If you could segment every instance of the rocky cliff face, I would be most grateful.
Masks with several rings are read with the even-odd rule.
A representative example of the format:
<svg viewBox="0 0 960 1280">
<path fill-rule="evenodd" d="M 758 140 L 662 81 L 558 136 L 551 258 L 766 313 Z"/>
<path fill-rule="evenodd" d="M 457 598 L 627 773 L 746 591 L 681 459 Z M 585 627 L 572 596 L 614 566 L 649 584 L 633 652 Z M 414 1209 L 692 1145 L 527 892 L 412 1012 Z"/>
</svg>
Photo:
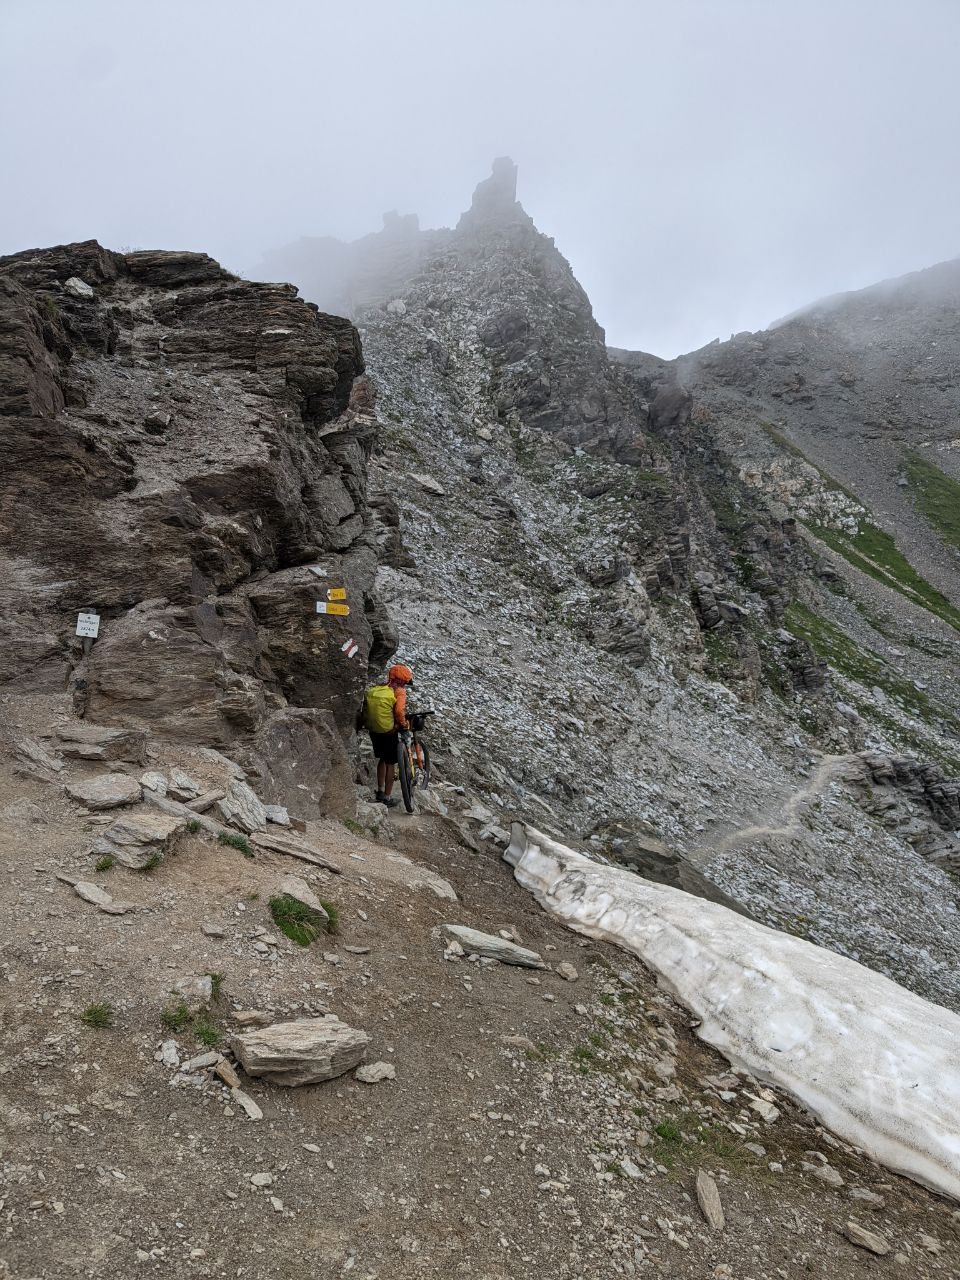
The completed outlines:
<svg viewBox="0 0 960 1280">
<path fill-rule="evenodd" d="M 148 252 L 118 255 L 90 242 L 0 259 L 0 371 L 4 464 L 0 485 L 0 675 L 20 686 L 59 687 L 68 680 L 76 709 L 98 723 L 141 724 L 164 738 L 235 748 L 271 799 L 281 800 L 302 782 L 318 800 L 352 781 L 346 750 L 367 664 L 389 654 L 395 637 L 374 593 L 376 550 L 367 499 L 367 460 L 374 431 L 358 336 L 350 322 L 321 314 L 298 299 L 293 287 L 242 283 L 202 254 Z M 347 621 L 317 616 L 315 606 L 328 586 L 345 586 L 352 611 Z M 100 636 L 85 654 L 73 631 L 80 610 L 100 614 Z M 351 661 L 340 650 L 347 635 L 360 647 Z"/>
</svg>

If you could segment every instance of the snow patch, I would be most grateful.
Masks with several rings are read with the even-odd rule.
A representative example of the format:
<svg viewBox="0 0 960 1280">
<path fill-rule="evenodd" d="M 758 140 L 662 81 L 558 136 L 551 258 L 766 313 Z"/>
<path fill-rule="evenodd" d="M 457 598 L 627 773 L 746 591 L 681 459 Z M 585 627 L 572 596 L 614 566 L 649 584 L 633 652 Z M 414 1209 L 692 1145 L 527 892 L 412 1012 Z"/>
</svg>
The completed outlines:
<svg viewBox="0 0 960 1280">
<path fill-rule="evenodd" d="M 511 843 L 504 855 L 521 885 L 532 892 L 542 907 L 582 934 L 619 944 L 654 969 L 678 1000 L 701 1021 L 697 1034 L 736 1065 L 786 1090 L 834 1132 L 886 1166 L 944 1194 L 960 1199 L 960 1016 L 927 1001 L 855 961 L 751 921 L 719 905 L 588 859 L 522 823 L 513 823 Z"/>
</svg>

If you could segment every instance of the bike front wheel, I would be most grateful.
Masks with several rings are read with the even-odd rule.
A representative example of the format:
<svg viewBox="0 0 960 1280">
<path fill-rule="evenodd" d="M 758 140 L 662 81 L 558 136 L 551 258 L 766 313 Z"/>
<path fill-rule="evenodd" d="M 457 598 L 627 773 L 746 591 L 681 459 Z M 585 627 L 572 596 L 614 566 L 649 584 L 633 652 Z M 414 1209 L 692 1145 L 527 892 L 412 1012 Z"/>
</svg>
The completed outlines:
<svg viewBox="0 0 960 1280">
<path fill-rule="evenodd" d="M 398 769 L 401 792 L 405 809 L 409 814 L 414 812 L 413 790 L 415 785 L 415 778 L 411 748 L 408 743 L 401 741 L 399 745 L 398 756 Z"/>
</svg>

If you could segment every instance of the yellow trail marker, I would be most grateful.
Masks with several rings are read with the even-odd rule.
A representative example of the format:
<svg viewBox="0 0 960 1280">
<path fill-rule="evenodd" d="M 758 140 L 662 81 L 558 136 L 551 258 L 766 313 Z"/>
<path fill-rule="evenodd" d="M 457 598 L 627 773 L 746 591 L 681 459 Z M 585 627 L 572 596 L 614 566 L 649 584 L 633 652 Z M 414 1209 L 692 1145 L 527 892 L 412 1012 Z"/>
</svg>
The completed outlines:
<svg viewBox="0 0 960 1280">
<path fill-rule="evenodd" d="M 331 601 L 344 601 L 347 597 L 347 592 L 345 588 L 334 588 L 332 587 L 327 589 L 327 599 Z"/>
<path fill-rule="evenodd" d="M 317 613 L 344 617 L 349 615 L 351 611 L 349 605 L 340 603 L 330 603 L 319 601 L 315 604 Z"/>
</svg>

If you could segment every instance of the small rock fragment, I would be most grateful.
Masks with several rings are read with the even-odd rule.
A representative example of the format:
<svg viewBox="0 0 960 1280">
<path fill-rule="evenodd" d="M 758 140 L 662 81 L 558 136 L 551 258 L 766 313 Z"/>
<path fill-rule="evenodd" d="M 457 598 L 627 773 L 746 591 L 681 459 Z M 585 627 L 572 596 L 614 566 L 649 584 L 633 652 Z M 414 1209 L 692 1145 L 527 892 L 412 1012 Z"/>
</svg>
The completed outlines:
<svg viewBox="0 0 960 1280">
<path fill-rule="evenodd" d="M 365 1064 L 359 1067 L 354 1074 L 354 1079 L 364 1084 L 375 1084 L 387 1079 L 392 1080 L 396 1078 L 396 1070 L 393 1064 L 382 1061 L 378 1061 L 371 1064 Z"/>
<path fill-rule="evenodd" d="M 241 1085 L 240 1078 L 232 1064 L 224 1058 L 220 1057 L 215 1066 L 215 1073 L 221 1080 L 227 1086 L 234 1090 L 240 1089 Z"/>
<path fill-rule="evenodd" d="M 274 1178 L 272 1174 L 268 1172 L 258 1172 L 250 1175 L 250 1180 L 253 1186 L 260 1188 L 269 1186 L 273 1184 Z"/>
<path fill-rule="evenodd" d="M 210 1066 L 214 1066 L 219 1060 L 221 1055 L 216 1051 L 209 1051 L 193 1058 L 181 1064 L 180 1070 L 184 1073 L 189 1073 L 203 1069 Z"/>
<path fill-rule="evenodd" d="M 201 926 L 202 931 L 205 936 L 215 939 L 222 939 L 226 937 L 226 932 L 224 928 L 220 926 L 204 922 Z"/>
<path fill-rule="evenodd" d="M 579 977 L 578 971 L 573 964 L 565 961 L 557 965 L 555 971 L 559 977 L 570 982 L 576 982 Z"/>
<path fill-rule="evenodd" d="M 463 926 L 446 924 L 445 931 L 468 952 L 487 957 L 506 963 L 524 967 L 542 969 L 546 967 L 542 957 L 537 953 L 496 936 Z"/>
<path fill-rule="evenodd" d="M 113 900 L 111 895 L 94 883 L 80 880 L 74 883 L 73 887 L 76 894 L 87 902 L 100 907 L 106 907 L 112 904 Z"/>
<path fill-rule="evenodd" d="M 263 1112 L 250 1096 L 241 1089 L 234 1087 L 231 1091 L 231 1095 L 234 1101 L 243 1108 L 250 1119 L 254 1121 L 260 1121 L 263 1117 Z"/>
<path fill-rule="evenodd" d="M 855 1245 L 871 1252 L 879 1256 L 884 1256 L 890 1252 L 890 1245 L 883 1236 L 865 1229 L 851 1219 L 845 1224 L 844 1233 L 849 1241 Z"/>
<path fill-rule="evenodd" d="M 160 1056 L 163 1065 L 169 1067 L 178 1067 L 180 1062 L 179 1055 L 179 1047 L 176 1041 L 171 1038 L 161 1043 Z"/>
<path fill-rule="evenodd" d="M 772 1123 L 778 1119 L 780 1112 L 778 1108 L 771 1103 L 759 1098 L 754 1098 L 749 1104 L 750 1108 L 758 1113 L 763 1120 L 768 1123 Z"/>
<path fill-rule="evenodd" d="M 265 805 L 265 811 L 267 822 L 276 825 L 287 827 L 291 825 L 288 811 L 284 806 L 274 805 Z"/>
<path fill-rule="evenodd" d="M 725 1226 L 725 1216 L 716 1182 L 713 1177 L 703 1170 L 699 1170 L 696 1179 L 696 1193 L 699 1206 L 708 1225 L 715 1231 L 723 1230 Z"/>
<path fill-rule="evenodd" d="M 845 1184 L 844 1179 L 836 1169 L 829 1165 L 819 1165 L 812 1169 L 813 1176 L 824 1182 L 828 1185 L 836 1189 L 841 1189 Z"/>
</svg>

